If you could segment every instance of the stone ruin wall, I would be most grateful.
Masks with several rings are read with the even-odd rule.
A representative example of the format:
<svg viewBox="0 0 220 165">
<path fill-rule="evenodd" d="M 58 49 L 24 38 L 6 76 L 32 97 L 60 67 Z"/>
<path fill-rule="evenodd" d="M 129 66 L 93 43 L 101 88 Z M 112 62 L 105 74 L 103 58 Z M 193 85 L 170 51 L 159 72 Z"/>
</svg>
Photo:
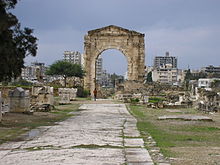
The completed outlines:
<svg viewBox="0 0 220 165">
<path fill-rule="evenodd" d="M 145 59 L 145 51 L 144 38 L 144 34 L 139 33 L 134 31 L 132 31 L 115 26 L 112 25 L 110 26 L 99 29 L 93 30 L 88 32 L 88 35 L 85 36 L 85 42 L 84 63 L 84 67 L 86 74 L 84 81 L 84 86 L 92 92 L 95 87 L 95 66 L 96 60 L 100 54 L 104 51 L 108 49 L 116 49 L 122 52 L 125 56 L 127 60 L 128 66 L 128 80 L 134 80 L 143 82 L 144 75 Z"/>
</svg>

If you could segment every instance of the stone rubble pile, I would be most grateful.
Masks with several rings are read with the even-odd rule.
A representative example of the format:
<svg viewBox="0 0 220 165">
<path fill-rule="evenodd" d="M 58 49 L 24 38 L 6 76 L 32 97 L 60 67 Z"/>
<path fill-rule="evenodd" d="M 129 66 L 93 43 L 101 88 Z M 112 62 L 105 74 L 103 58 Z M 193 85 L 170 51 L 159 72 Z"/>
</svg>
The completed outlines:
<svg viewBox="0 0 220 165">
<path fill-rule="evenodd" d="M 53 88 L 54 87 L 46 86 L 33 86 L 32 89 L 32 103 L 31 110 L 36 111 L 40 111 L 47 112 L 52 110 L 53 108 L 54 110 L 54 98 L 53 93 L 54 95 Z"/>
<path fill-rule="evenodd" d="M 206 112 L 216 112 L 220 111 L 220 94 L 213 91 L 200 90 L 202 91 L 199 94 L 199 99 L 197 101 L 197 106 L 196 106 L 198 110 Z"/>
<path fill-rule="evenodd" d="M 122 85 L 125 87 L 121 88 L 122 84 L 120 84 L 120 90 L 116 92 L 116 94 L 114 98 L 115 99 L 125 102 L 131 103 L 133 102 L 146 104 L 149 106 L 147 107 L 156 108 L 183 108 L 196 107 L 200 110 L 205 111 L 217 111 L 220 109 L 219 107 L 220 103 L 219 102 L 219 96 L 217 92 L 212 96 L 211 92 L 204 89 L 199 89 L 195 86 L 195 82 L 191 88 L 191 91 L 187 91 L 180 87 L 177 87 L 164 84 L 156 83 L 147 84 L 143 84 L 133 81 L 127 81 Z M 153 98 L 151 97 L 164 98 L 157 102 L 155 102 L 149 101 L 149 98 Z M 205 93 L 200 91 L 206 91 Z"/>
</svg>

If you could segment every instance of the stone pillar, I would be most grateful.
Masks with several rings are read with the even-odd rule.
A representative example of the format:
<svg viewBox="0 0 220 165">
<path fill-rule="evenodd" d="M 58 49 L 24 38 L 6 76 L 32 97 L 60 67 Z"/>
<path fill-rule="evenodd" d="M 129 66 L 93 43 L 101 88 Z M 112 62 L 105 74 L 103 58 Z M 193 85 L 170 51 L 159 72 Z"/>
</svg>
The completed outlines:
<svg viewBox="0 0 220 165">
<path fill-rule="evenodd" d="M 142 35 L 139 39 L 139 57 L 138 62 L 139 60 L 138 74 L 139 72 L 138 80 L 143 82 L 144 81 L 145 71 L 145 46 L 144 39 L 144 35 Z"/>
<path fill-rule="evenodd" d="M 13 91 L 9 91 L 9 106 L 10 112 L 27 112 L 29 111 L 30 103 L 29 91 L 27 90 L 22 89 L 24 88 L 17 87 L 19 88 L 15 88 Z"/>
</svg>

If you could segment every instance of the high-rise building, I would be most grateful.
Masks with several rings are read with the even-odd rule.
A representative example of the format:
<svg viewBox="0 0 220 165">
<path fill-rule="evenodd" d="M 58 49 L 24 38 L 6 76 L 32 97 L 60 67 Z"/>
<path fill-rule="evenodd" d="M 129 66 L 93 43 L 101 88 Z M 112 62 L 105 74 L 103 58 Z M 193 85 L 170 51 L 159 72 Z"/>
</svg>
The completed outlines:
<svg viewBox="0 0 220 165">
<path fill-rule="evenodd" d="M 167 64 L 171 64 L 172 66 L 172 68 L 177 68 L 177 58 L 173 56 L 170 56 L 168 51 L 167 53 L 166 51 L 166 55 L 164 56 L 156 56 L 154 60 L 154 68 L 158 68 L 166 66 Z"/>
<path fill-rule="evenodd" d="M 101 82 L 102 78 L 103 68 L 103 59 L 99 56 L 96 60 L 96 79 L 97 83 Z"/>
<path fill-rule="evenodd" d="M 74 64 L 78 64 L 81 65 L 81 53 L 77 51 L 65 51 L 64 54 L 64 60 L 70 62 Z"/>
</svg>

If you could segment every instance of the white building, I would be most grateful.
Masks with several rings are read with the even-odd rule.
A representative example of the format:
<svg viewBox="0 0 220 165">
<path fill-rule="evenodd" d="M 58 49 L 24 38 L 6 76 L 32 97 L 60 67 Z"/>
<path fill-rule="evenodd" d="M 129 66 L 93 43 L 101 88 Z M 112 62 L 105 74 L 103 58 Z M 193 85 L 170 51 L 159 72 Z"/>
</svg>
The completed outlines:
<svg viewBox="0 0 220 165">
<path fill-rule="evenodd" d="M 80 52 L 76 51 L 65 51 L 64 53 L 64 57 L 63 55 L 65 61 L 72 62 L 70 63 L 82 65 L 82 57 Z"/>
<path fill-rule="evenodd" d="M 100 84 L 101 80 L 102 82 L 103 68 L 103 59 L 99 56 L 96 60 L 96 82 Z"/>
<path fill-rule="evenodd" d="M 32 62 L 31 65 L 32 66 L 24 66 L 26 67 L 22 69 L 21 76 L 22 79 L 30 81 L 40 81 L 45 79 L 45 74 L 46 70 L 45 63 L 36 62 Z"/>
<path fill-rule="evenodd" d="M 220 66 L 216 66 L 210 65 L 209 66 L 201 68 L 201 71 L 207 73 L 213 73 L 220 74 Z"/>
<path fill-rule="evenodd" d="M 84 58 L 84 54 L 81 54 L 81 66 L 84 67 L 85 62 Z"/>
<path fill-rule="evenodd" d="M 220 80 L 219 78 L 201 78 L 203 79 L 199 79 L 198 82 L 198 87 L 201 88 L 211 88 L 212 82 L 214 82 L 216 80 Z"/>
<path fill-rule="evenodd" d="M 165 83 L 169 84 L 178 85 L 178 83 L 182 81 L 182 76 L 183 78 L 182 71 L 177 69 L 178 68 L 172 68 L 172 64 L 166 64 L 165 67 L 161 67 L 158 69 L 154 69 L 152 72 L 152 77 L 153 81 L 158 82 Z"/>
</svg>

